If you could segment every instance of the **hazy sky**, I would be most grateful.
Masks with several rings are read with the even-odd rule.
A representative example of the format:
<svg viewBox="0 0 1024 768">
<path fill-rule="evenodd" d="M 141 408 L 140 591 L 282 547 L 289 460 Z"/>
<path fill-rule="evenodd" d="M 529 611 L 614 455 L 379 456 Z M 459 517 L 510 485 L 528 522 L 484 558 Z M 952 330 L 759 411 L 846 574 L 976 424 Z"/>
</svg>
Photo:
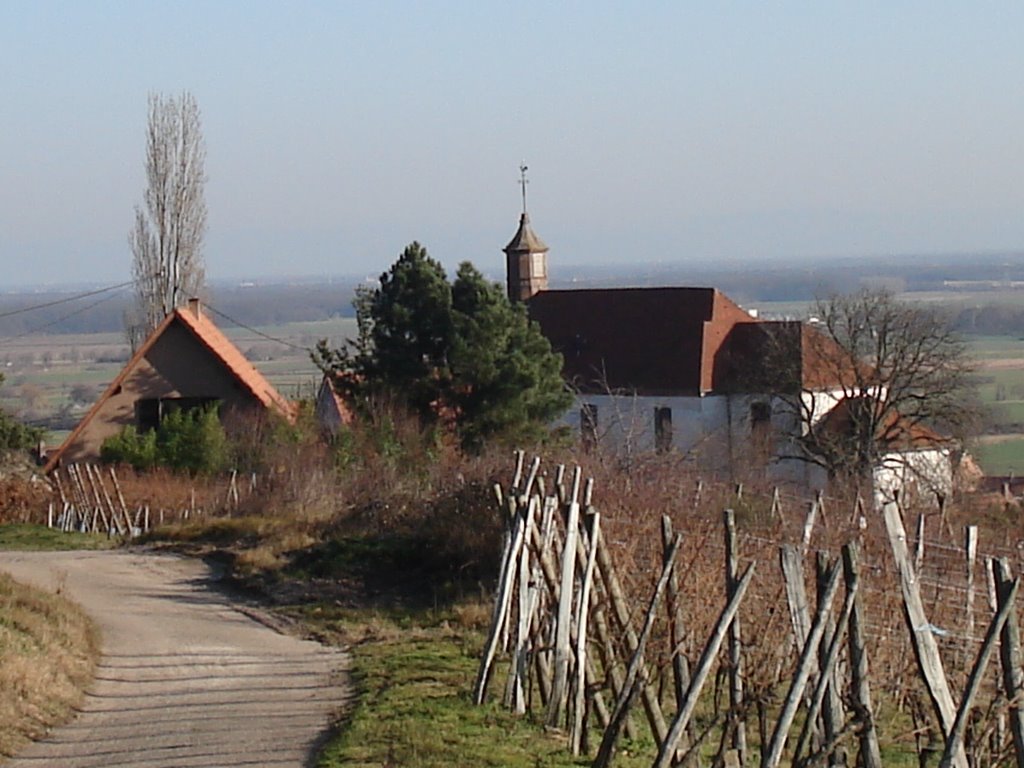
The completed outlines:
<svg viewBox="0 0 1024 768">
<path fill-rule="evenodd" d="M 535 229 L 550 245 L 552 274 L 563 264 L 731 259 L 744 263 L 834 255 L 1024 250 L 1024 3 L 865 2 L 459 3 L 61 2 L 6 0 L 0 6 L 0 278 L 4 284 L 91 279 L 113 282 L 129 278 L 128 228 L 142 191 L 147 93 L 192 91 L 201 106 L 208 156 L 208 274 L 217 276 L 382 272 L 407 242 L 417 238 L 450 268 L 467 258 L 496 275 L 519 214 L 518 163 L 530 165 L 529 205 Z"/>
</svg>

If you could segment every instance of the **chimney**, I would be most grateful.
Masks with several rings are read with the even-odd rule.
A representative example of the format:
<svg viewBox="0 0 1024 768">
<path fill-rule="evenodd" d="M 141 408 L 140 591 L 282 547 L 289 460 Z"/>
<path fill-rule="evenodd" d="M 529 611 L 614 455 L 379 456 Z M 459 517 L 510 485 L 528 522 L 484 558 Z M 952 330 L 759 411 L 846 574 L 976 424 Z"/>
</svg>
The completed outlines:
<svg viewBox="0 0 1024 768">
<path fill-rule="evenodd" d="M 190 311 L 197 320 L 202 318 L 201 307 L 199 298 L 193 297 L 188 300 L 188 307 Z"/>
</svg>

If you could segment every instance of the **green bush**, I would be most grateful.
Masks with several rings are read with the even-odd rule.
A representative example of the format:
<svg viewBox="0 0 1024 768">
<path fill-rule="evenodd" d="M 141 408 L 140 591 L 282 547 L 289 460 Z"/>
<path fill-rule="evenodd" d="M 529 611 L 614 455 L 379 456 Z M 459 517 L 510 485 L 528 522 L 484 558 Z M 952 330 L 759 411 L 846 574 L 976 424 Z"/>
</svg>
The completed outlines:
<svg viewBox="0 0 1024 768">
<path fill-rule="evenodd" d="M 229 451 L 227 438 L 215 407 L 174 411 L 165 417 L 157 430 L 140 433 L 132 427 L 127 427 L 117 435 L 106 440 L 101 447 L 101 458 L 104 462 L 128 464 L 138 470 L 150 469 L 156 466 L 164 466 L 179 471 L 208 475 L 217 473 L 227 467 Z"/>
<path fill-rule="evenodd" d="M 138 470 L 149 470 L 158 464 L 157 454 L 156 431 L 150 430 L 140 434 L 134 427 L 125 427 L 120 433 L 104 441 L 101 447 L 101 460 L 106 463 L 117 464 L 127 464 Z"/>
</svg>

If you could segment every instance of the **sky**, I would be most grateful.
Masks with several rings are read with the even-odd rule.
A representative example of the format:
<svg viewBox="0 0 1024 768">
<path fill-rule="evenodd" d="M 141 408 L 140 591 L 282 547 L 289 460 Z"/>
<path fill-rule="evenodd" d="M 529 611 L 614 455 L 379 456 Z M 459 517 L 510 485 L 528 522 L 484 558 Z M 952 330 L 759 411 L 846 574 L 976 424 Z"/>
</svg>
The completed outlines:
<svg viewBox="0 0 1024 768">
<path fill-rule="evenodd" d="M 53 2 L 6 0 L 0 14 L 0 285 L 129 280 L 128 231 L 144 190 L 144 136 L 148 94 L 192 92 L 201 109 L 207 156 L 207 273 L 212 279 L 381 273 L 409 241 L 419 240 L 452 271 L 465 258 L 497 277 L 521 210 L 518 164 L 529 165 L 528 206 L 535 231 L 550 245 L 549 272 L 571 265 L 641 262 L 757 264 L 842 257 L 1024 251 L 1024 45 L 1024 2 L 858 2 L 387 2 Z"/>
</svg>

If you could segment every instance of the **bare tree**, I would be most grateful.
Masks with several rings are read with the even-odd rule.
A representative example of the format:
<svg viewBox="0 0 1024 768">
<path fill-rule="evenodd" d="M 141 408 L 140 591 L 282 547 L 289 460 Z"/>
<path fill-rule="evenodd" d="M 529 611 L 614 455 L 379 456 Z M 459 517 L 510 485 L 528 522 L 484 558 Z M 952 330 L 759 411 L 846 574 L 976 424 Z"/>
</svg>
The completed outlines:
<svg viewBox="0 0 1024 768">
<path fill-rule="evenodd" d="M 204 284 L 203 240 L 205 235 L 207 211 L 204 197 L 205 173 L 205 148 L 198 105 L 191 93 L 183 92 L 178 98 L 150 94 L 146 149 L 146 188 L 143 205 L 135 207 L 135 222 L 129 236 L 136 293 L 134 317 L 126 319 L 126 330 L 133 347 L 159 324 L 167 314 L 197 294 Z"/>
<path fill-rule="evenodd" d="M 765 376 L 774 380 L 783 408 L 788 408 L 803 426 L 793 445 L 793 456 L 822 466 L 833 476 L 864 477 L 895 449 L 935 447 L 965 438 L 976 425 L 979 414 L 972 379 L 973 368 L 965 346 L 941 311 L 928 305 L 903 303 L 887 292 L 863 291 L 849 295 L 833 295 L 816 303 L 813 324 L 767 323 L 764 327 L 767 334 Z"/>
</svg>

